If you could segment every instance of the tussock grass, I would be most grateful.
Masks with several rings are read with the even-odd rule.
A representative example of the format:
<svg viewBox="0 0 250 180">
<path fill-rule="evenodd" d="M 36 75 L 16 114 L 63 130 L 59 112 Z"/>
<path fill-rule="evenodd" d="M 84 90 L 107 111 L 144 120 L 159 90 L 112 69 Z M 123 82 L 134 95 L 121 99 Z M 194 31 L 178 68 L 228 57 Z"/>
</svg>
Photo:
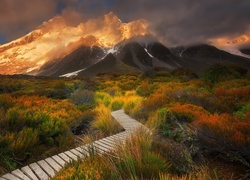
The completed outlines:
<svg viewBox="0 0 250 180">
<path fill-rule="evenodd" d="M 122 126 L 116 121 L 112 118 L 111 114 L 111 110 L 104 105 L 105 104 L 100 104 L 99 106 L 95 108 L 95 110 L 97 113 L 96 117 L 91 124 L 92 127 L 97 129 L 105 136 L 117 133 L 121 131 L 122 130 Z"/>
<path fill-rule="evenodd" d="M 130 138 L 126 140 L 125 144 L 116 148 L 115 153 L 118 158 L 112 158 L 110 161 L 112 165 L 120 179 L 151 179 L 158 176 L 159 172 L 164 173 L 168 172 L 170 165 L 170 163 L 165 159 L 154 149 L 152 144 L 153 140 L 152 134 L 146 132 L 143 128 L 139 128 L 134 134 L 132 134 Z"/>
<path fill-rule="evenodd" d="M 142 129 L 138 129 L 131 137 L 126 140 L 125 144 L 120 144 L 119 142 L 112 155 L 107 155 L 101 156 L 96 154 L 95 156 L 91 156 L 85 159 L 79 164 L 68 167 L 53 179 L 136 179 L 152 179 L 155 177 L 159 178 L 159 174 L 167 173 L 170 166 L 167 160 L 163 158 L 160 154 L 155 151 L 152 144 L 152 135 L 146 132 Z"/>
</svg>

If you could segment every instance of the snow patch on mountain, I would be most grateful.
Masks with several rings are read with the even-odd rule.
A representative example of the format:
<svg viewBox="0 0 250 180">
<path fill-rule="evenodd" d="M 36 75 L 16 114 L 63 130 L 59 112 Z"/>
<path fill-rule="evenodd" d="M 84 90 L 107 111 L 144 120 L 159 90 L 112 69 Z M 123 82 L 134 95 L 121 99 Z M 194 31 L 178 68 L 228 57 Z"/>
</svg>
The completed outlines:
<svg viewBox="0 0 250 180">
<path fill-rule="evenodd" d="M 118 48 L 114 46 L 113 47 L 107 50 L 106 53 L 107 54 L 111 53 L 112 54 L 117 54 L 118 52 Z"/>
<path fill-rule="evenodd" d="M 154 58 L 154 56 L 148 52 L 148 51 L 145 47 L 144 49 L 148 55 L 152 58 Z"/>
<path fill-rule="evenodd" d="M 184 48 L 180 53 L 179 56 L 182 57 L 183 52 L 188 48 Z"/>
<path fill-rule="evenodd" d="M 78 75 L 78 73 L 79 73 L 85 70 L 87 68 L 85 68 L 83 69 L 69 73 L 62 75 L 58 76 L 61 77 L 74 77 Z"/>
<path fill-rule="evenodd" d="M 222 50 L 230 53 L 238 56 L 244 57 L 250 59 L 250 55 L 244 54 L 240 52 L 241 51 L 232 47 L 217 47 Z"/>
</svg>

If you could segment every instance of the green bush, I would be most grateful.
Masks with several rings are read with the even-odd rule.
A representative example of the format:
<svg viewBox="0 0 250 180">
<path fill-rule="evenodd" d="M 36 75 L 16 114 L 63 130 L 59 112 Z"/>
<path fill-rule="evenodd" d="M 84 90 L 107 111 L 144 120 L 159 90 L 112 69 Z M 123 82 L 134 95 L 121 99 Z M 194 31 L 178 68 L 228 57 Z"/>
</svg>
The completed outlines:
<svg viewBox="0 0 250 180">
<path fill-rule="evenodd" d="M 242 77 L 241 76 L 241 74 L 233 69 L 226 65 L 220 64 L 214 64 L 208 68 L 204 74 L 204 79 L 207 83 L 212 84 L 222 81 L 238 78 Z"/>
<path fill-rule="evenodd" d="M 4 95 L 0 95 L 0 109 L 3 109 L 5 112 L 10 108 L 14 106 L 14 104 L 13 100 L 11 96 L 6 94 L 2 94 Z"/>
<path fill-rule="evenodd" d="M 181 78 L 185 81 L 188 81 L 193 79 L 197 79 L 198 77 L 198 76 L 195 72 L 190 69 L 186 68 L 178 68 L 171 72 L 172 75 L 177 76 Z"/>
<path fill-rule="evenodd" d="M 111 110 L 113 111 L 121 109 L 124 103 L 120 101 L 116 100 L 112 102 L 111 105 Z"/>
</svg>

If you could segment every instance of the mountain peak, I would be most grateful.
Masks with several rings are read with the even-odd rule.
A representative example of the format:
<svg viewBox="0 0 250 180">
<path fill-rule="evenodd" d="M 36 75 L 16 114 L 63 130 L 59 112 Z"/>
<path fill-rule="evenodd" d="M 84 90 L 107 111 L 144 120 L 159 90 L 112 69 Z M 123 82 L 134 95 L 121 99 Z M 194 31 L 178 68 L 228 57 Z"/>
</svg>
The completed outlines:
<svg viewBox="0 0 250 180">
<path fill-rule="evenodd" d="M 112 12 L 111 12 L 101 17 L 88 20 L 87 22 L 81 23 L 77 26 L 73 26 L 67 25 L 64 18 L 60 16 L 56 16 L 43 24 L 33 31 L 22 37 L 9 43 L 0 46 L 0 74 L 22 74 L 34 72 L 49 61 L 62 58 L 76 49 L 81 46 L 99 46 L 105 48 L 109 48 L 122 41 L 137 36 L 142 36 L 148 34 L 147 23 L 145 20 L 140 20 L 124 23 Z"/>
</svg>

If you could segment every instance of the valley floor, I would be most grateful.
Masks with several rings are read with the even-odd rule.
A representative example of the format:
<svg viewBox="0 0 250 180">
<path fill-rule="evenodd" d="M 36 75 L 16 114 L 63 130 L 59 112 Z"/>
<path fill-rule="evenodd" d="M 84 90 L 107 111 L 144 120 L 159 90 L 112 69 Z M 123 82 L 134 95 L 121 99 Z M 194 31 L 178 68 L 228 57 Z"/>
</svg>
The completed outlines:
<svg viewBox="0 0 250 180">
<path fill-rule="evenodd" d="M 114 179 L 238 179 L 249 179 L 250 155 L 250 78 L 244 75 L 233 74 L 232 71 L 220 66 L 212 66 L 202 78 L 198 78 L 190 71 L 181 69 L 172 73 L 159 71 L 148 74 L 104 74 L 91 78 L 77 79 L 61 78 L 57 79 L 47 78 L 37 78 L 26 76 L 1 76 L 0 83 L 0 174 L 5 174 L 23 166 L 45 159 L 78 146 L 78 142 L 75 137 L 81 135 L 85 144 L 123 131 L 123 128 L 111 117 L 111 112 L 122 109 L 129 115 L 150 129 L 152 133 L 140 131 L 131 136 L 130 140 L 125 141 L 125 145 L 116 147 L 114 153 L 109 156 L 90 156 L 81 162 L 74 163 L 68 166 L 57 175 L 55 179 L 69 178 L 74 179 L 103 179 L 112 177 Z M 217 71 L 218 67 L 224 69 L 223 71 Z"/>
</svg>

